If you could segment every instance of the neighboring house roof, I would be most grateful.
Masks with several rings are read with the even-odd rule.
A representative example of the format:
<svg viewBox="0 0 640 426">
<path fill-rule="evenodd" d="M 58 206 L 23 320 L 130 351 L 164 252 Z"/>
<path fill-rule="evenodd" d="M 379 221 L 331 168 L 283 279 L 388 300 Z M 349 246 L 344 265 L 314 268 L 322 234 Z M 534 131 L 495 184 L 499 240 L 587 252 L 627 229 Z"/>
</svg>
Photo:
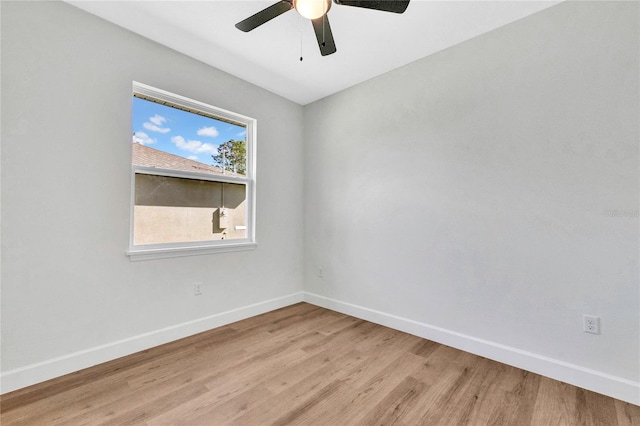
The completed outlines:
<svg viewBox="0 0 640 426">
<path fill-rule="evenodd" d="M 181 171 L 204 173 L 210 174 L 240 176 L 232 171 L 226 171 L 223 173 L 222 169 L 218 167 L 202 163 L 175 155 L 134 142 L 132 152 L 132 164 L 145 167 L 153 167 Z"/>
</svg>

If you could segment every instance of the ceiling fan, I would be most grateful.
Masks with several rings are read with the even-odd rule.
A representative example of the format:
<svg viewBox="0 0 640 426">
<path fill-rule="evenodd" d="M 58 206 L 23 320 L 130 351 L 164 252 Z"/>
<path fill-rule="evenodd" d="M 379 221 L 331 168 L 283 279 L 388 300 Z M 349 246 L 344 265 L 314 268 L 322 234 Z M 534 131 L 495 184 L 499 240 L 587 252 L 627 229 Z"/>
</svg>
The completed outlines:
<svg viewBox="0 0 640 426">
<path fill-rule="evenodd" d="M 240 22 L 235 25 L 241 31 L 248 32 L 256 28 L 274 18 L 290 10 L 295 8 L 298 13 L 305 18 L 311 20 L 312 24 L 320 50 L 322 57 L 336 52 L 336 47 L 331 30 L 327 13 L 331 7 L 332 0 L 281 0 L 276 3 Z M 403 13 L 411 0 L 333 0 L 336 4 L 377 10 L 386 12 Z"/>
</svg>

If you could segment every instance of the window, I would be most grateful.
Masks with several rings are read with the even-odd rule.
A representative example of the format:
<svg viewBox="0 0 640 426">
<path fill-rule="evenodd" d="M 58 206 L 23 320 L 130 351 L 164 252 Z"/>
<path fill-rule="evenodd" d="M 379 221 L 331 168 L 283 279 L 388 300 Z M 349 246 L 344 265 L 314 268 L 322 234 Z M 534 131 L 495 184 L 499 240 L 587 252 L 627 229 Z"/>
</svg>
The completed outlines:
<svg viewBox="0 0 640 426">
<path fill-rule="evenodd" d="M 128 253 L 132 260 L 201 254 L 219 251 L 245 250 L 255 248 L 255 142 L 256 120 L 145 85 L 134 82 L 132 105 L 132 190 L 130 247 Z"/>
</svg>

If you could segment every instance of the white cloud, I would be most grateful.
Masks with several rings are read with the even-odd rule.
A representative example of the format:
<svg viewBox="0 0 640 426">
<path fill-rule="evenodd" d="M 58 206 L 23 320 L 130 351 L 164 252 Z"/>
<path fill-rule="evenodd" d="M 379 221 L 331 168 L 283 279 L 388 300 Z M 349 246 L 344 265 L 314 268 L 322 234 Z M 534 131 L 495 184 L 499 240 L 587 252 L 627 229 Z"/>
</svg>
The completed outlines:
<svg viewBox="0 0 640 426">
<path fill-rule="evenodd" d="M 135 132 L 133 135 L 133 142 L 136 143 L 136 142 L 141 144 L 142 145 L 148 145 L 156 143 L 157 141 L 148 136 L 146 133 L 142 132 Z"/>
<path fill-rule="evenodd" d="M 165 133 L 169 132 L 172 129 L 164 127 L 160 127 L 154 124 L 149 122 L 145 122 L 142 126 L 146 129 L 154 132 Z"/>
<path fill-rule="evenodd" d="M 186 157 L 191 160 L 198 161 L 198 156 L 196 155 L 193 155 Z"/>
<path fill-rule="evenodd" d="M 209 127 L 204 127 L 198 130 L 197 133 L 200 136 L 204 136 L 211 137 L 213 138 L 218 136 L 219 134 L 218 130 L 214 127 L 213 126 Z"/>
<path fill-rule="evenodd" d="M 195 140 L 186 140 L 181 136 L 175 136 L 170 139 L 178 148 L 195 154 L 207 153 L 212 154 L 217 154 L 217 147 L 214 145 Z"/>
<path fill-rule="evenodd" d="M 155 116 L 149 118 L 149 121 L 154 124 L 158 126 L 162 126 L 164 122 L 166 122 L 167 119 L 164 117 L 157 114 L 153 115 Z"/>
</svg>

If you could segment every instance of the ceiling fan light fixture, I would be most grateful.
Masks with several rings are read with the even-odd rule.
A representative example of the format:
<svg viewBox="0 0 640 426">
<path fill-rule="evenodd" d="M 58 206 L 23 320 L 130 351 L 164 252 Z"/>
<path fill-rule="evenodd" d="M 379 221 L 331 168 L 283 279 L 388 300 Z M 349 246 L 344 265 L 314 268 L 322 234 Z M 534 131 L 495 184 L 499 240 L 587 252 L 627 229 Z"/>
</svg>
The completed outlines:
<svg viewBox="0 0 640 426">
<path fill-rule="evenodd" d="M 237 23 L 236 28 L 244 32 L 248 32 L 285 13 L 294 8 L 303 17 L 311 21 L 321 54 L 323 56 L 331 55 L 337 51 L 331 28 L 327 14 L 332 5 L 332 0 L 277 0 L 276 3 Z M 388 12 L 402 13 L 406 10 L 410 0 L 333 0 L 339 5 L 370 9 Z"/>
<path fill-rule="evenodd" d="M 331 7 L 332 0 L 294 0 L 293 4 L 296 10 L 299 14 L 305 18 L 312 20 L 317 19 L 323 16 L 328 12 Z"/>
</svg>

